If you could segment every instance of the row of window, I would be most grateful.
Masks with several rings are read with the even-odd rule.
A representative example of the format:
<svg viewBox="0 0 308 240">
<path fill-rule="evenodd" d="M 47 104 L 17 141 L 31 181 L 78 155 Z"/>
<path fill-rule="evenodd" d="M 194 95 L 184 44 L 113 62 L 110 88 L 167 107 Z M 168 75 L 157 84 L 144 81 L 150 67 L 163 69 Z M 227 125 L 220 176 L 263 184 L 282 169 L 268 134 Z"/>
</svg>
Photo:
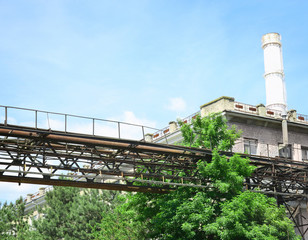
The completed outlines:
<svg viewBox="0 0 308 240">
<path fill-rule="evenodd" d="M 244 152 L 247 154 L 256 155 L 257 153 L 257 151 L 258 141 L 254 139 L 244 139 Z M 292 145 L 290 144 L 285 147 L 283 147 L 283 144 L 278 144 L 279 153 L 279 157 L 288 158 L 288 159 L 292 159 Z M 302 160 L 308 160 L 308 149 L 307 147 L 303 147 L 301 148 L 302 154 Z"/>
</svg>

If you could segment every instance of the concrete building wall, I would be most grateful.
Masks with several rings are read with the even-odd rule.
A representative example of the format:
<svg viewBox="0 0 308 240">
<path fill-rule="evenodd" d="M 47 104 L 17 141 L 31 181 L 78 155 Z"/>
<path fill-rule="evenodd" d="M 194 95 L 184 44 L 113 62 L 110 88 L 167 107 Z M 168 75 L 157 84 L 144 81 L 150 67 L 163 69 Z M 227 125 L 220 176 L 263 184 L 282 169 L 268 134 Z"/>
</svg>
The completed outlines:
<svg viewBox="0 0 308 240">
<path fill-rule="evenodd" d="M 264 156 L 275 157 L 279 156 L 279 148 L 278 144 L 282 142 L 282 132 L 280 126 L 264 126 L 256 125 L 255 122 L 245 123 L 237 122 L 232 120 L 228 122 L 229 126 L 234 125 L 238 130 L 242 131 L 242 136 L 236 143 L 233 149 L 234 152 L 244 153 L 244 139 L 253 139 L 257 140 L 258 146 L 256 155 L 260 155 Z M 304 132 L 292 131 L 292 128 L 289 128 L 289 143 L 292 148 L 292 159 L 298 161 L 302 161 L 302 148 L 308 148 L 308 133 Z"/>
</svg>

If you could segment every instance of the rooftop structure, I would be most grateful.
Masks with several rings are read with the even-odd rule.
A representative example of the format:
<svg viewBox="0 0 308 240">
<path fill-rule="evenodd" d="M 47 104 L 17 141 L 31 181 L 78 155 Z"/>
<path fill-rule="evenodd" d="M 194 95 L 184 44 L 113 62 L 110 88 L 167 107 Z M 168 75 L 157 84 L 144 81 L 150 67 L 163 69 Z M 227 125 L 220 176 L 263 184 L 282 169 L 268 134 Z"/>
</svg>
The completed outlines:
<svg viewBox="0 0 308 240">
<path fill-rule="evenodd" d="M 211 113 L 216 112 L 220 112 L 228 117 L 232 115 L 243 116 L 248 117 L 249 115 L 251 119 L 258 119 L 264 121 L 269 121 L 273 123 L 275 122 L 281 125 L 281 121 L 283 120 L 282 111 L 281 111 L 267 107 L 262 104 L 252 105 L 235 101 L 235 98 L 223 96 L 201 106 L 199 111 L 181 120 L 185 123 L 190 123 L 199 113 L 203 117 Z M 175 135 L 180 134 L 179 127 L 175 121 L 171 121 L 168 126 L 152 134 L 147 134 L 147 140 L 160 143 L 173 143 L 181 139 Z M 300 114 L 295 110 L 293 109 L 287 112 L 288 126 L 293 127 L 308 128 L 308 115 Z"/>
</svg>

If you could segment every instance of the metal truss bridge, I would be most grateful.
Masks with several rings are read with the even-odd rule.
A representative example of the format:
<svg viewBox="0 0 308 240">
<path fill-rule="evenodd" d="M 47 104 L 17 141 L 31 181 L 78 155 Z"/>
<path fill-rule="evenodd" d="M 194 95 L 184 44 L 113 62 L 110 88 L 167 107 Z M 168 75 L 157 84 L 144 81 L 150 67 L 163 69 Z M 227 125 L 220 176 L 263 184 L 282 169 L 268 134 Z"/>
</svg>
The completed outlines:
<svg viewBox="0 0 308 240">
<path fill-rule="evenodd" d="M 86 129 L 92 134 L 68 131 L 69 117 L 79 118 L 78 116 L 2 106 L 0 106 L 0 116 L 3 116 L 3 123 L 0 123 L 0 181 L 9 182 L 78 187 L 141 192 L 162 193 L 167 193 L 174 190 L 179 186 L 186 186 L 198 188 L 207 188 L 208 184 L 200 181 L 197 177 L 197 170 L 196 165 L 199 160 L 211 161 L 212 155 L 211 150 L 145 142 L 144 137 L 146 127 L 138 125 L 128 124 L 130 128 L 126 129 L 131 132 L 131 128 L 137 126 L 141 131 L 141 138 L 137 140 L 130 140 L 121 138 L 124 123 L 107 120 L 80 117 L 91 121 L 91 127 Z M 308 163 L 278 158 L 273 158 L 261 156 L 241 155 L 248 158 L 257 168 L 252 176 L 244 182 L 244 187 L 253 191 L 259 191 L 277 198 L 278 203 L 286 206 L 290 216 L 296 225 L 303 238 L 308 228 L 308 221 L 300 212 L 300 205 L 307 200 L 307 183 Z M 117 137 L 106 137 L 94 133 L 98 128 L 97 121 L 104 121 L 111 122 L 116 125 Z M 8 114 L 16 110 L 33 113 L 33 120 L 23 124 L 16 121 L 16 114 L 12 116 Z M 54 123 L 53 115 L 60 115 L 63 119 L 63 129 L 52 130 L 49 123 Z M 40 114 L 46 114 L 47 120 L 44 127 L 44 121 L 39 118 Z M 223 152 L 228 156 L 232 156 L 232 152 Z M 100 126 L 102 130 L 107 128 Z"/>
</svg>

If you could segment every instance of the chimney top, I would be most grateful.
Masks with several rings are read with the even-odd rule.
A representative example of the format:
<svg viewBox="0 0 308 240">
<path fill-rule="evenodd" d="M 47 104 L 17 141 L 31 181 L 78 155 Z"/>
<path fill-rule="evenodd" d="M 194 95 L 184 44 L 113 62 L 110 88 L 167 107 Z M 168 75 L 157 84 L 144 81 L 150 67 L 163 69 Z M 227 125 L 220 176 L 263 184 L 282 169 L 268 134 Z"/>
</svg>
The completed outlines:
<svg viewBox="0 0 308 240">
<path fill-rule="evenodd" d="M 278 44 L 281 46 L 281 37 L 279 33 L 268 33 L 262 36 L 262 48 L 264 49 L 265 46 L 271 43 Z"/>
</svg>

